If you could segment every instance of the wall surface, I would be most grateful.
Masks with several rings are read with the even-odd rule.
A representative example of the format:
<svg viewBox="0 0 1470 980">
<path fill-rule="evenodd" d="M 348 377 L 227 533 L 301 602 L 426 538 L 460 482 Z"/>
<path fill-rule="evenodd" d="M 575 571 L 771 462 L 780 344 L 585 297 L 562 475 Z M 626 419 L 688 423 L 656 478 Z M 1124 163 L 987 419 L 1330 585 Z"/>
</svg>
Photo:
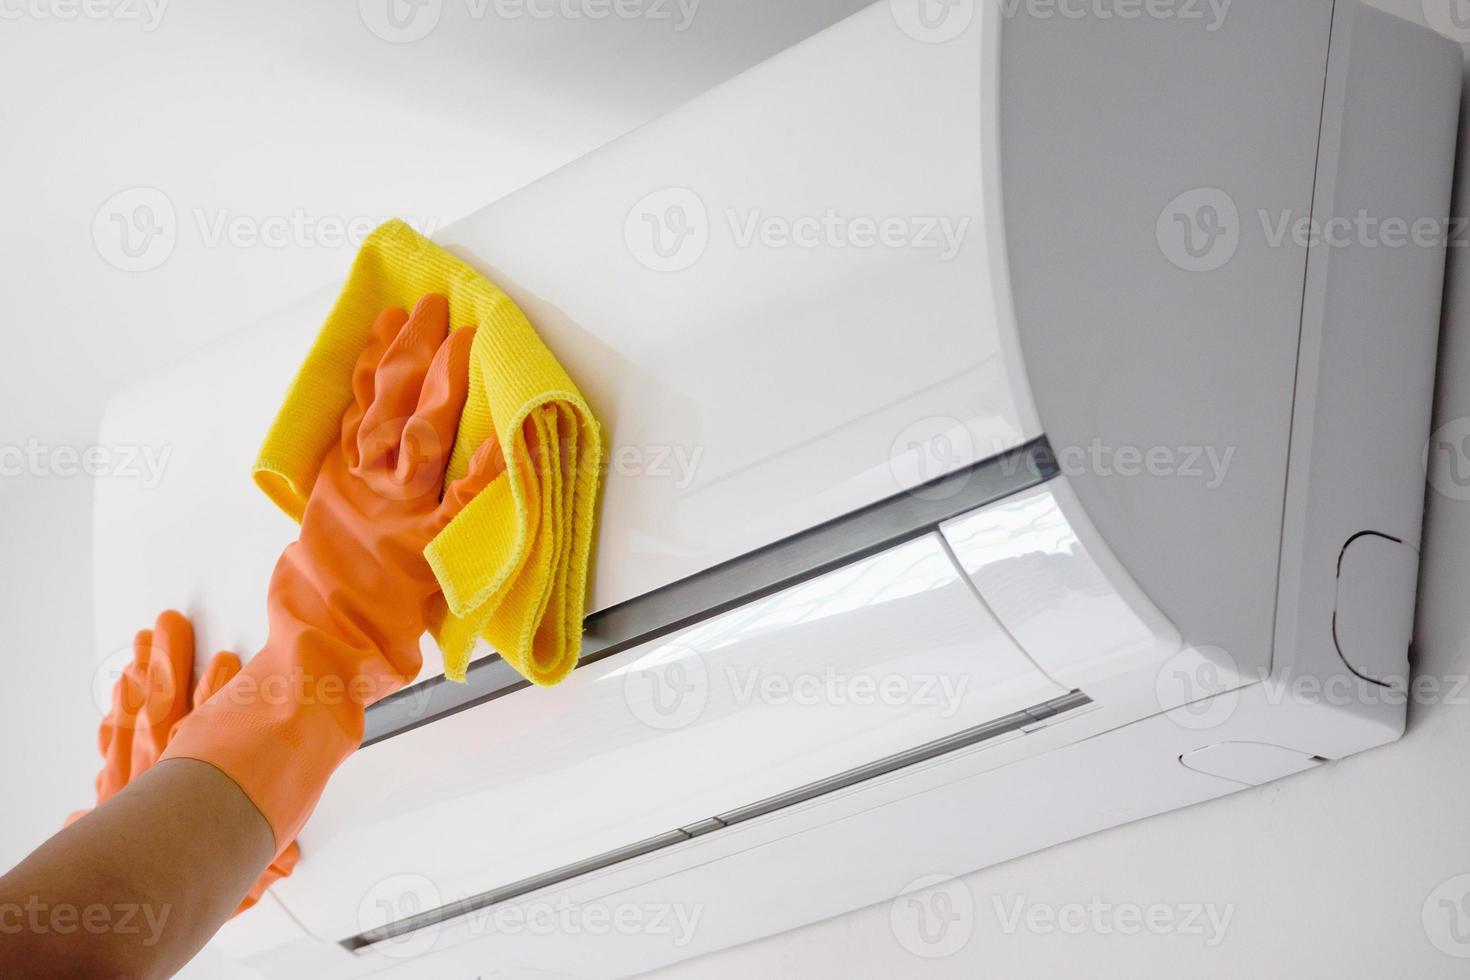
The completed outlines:
<svg viewBox="0 0 1470 980">
<path fill-rule="evenodd" d="M 144 20 L 57 18 L 64 3 L 0 2 L 0 123 L 8 136 L 0 194 L 6 226 L 0 241 L 10 319 L 0 366 L 0 446 L 27 450 L 21 474 L 0 476 L 0 553 L 7 559 L 0 618 L 7 627 L 0 715 L 11 793 L 0 819 L 0 865 L 15 862 L 88 798 L 95 760 L 90 556 L 92 482 L 68 456 L 93 444 L 100 406 L 131 379 L 250 322 L 340 276 L 354 248 L 340 227 L 398 213 L 425 225 L 444 224 L 607 141 L 863 5 L 859 0 L 703 0 L 691 21 L 624 21 L 475 17 L 484 5 L 450 1 L 428 35 L 413 43 L 385 28 L 373 5 L 258 2 L 130 5 Z M 1470 974 L 1470 792 L 1470 602 L 1470 494 L 1446 475 L 1430 498 L 1416 644 L 1416 670 L 1441 692 L 1415 701 L 1402 743 L 1230 798 L 1102 834 L 982 872 L 935 868 L 960 879 L 934 894 L 913 896 L 662 971 L 661 977 L 1236 977 L 1449 978 Z M 1452 256 L 1438 424 L 1470 418 L 1470 263 L 1461 249 Z M 127 255 L 111 219 L 137 203 L 138 187 L 163 192 L 175 243 Z M 1381 7 L 1452 30 L 1451 0 L 1375 0 Z M 101 479 L 148 479 L 116 446 Z M 228 969 L 205 953 L 187 975 L 225 977 Z M 1458 197 L 1470 202 L 1470 172 Z"/>
</svg>

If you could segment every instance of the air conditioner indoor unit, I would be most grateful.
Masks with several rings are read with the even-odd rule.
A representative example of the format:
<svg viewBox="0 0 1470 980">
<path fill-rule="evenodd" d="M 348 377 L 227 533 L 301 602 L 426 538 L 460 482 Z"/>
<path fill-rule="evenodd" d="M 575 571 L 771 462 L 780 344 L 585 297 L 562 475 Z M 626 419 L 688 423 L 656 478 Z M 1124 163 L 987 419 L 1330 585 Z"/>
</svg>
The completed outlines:
<svg viewBox="0 0 1470 980">
<path fill-rule="evenodd" d="M 1139 5 L 1140 16 L 1102 16 L 1097 5 L 878 3 L 653 123 L 433 235 L 511 293 L 583 389 L 610 442 L 583 664 L 563 686 L 532 690 L 486 649 L 463 686 L 426 678 L 370 710 L 368 743 L 337 775 L 302 838 L 303 863 L 216 940 L 266 976 L 456 975 L 520 966 L 576 976 L 621 976 L 891 899 L 931 874 L 961 874 L 1089 833 L 1327 764 L 1402 734 L 1461 67 L 1457 45 L 1354 0 L 1237 0 L 1216 17 L 1202 5 Z M 96 527 L 97 622 L 103 650 L 115 648 L 157 608 L 185 606 L 209 649 L 261 644 L 269 568 L 294 529 L 248 483 L 253 452 L 335 289 L 164 370 L 109 405 L 103 442 L 169 447 L 163 483 L 99 485 Z"/>
</svg>

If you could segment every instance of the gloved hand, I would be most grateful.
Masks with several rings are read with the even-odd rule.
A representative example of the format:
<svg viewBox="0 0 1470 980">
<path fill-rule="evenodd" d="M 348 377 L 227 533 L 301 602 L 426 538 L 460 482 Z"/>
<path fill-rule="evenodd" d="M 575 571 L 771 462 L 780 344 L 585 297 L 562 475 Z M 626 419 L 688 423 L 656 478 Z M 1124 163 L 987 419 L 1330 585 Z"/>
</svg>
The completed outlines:
<svg viewBox="0 0 1470 980">
<path fill-rule="evenodd" d="M 361 744 L 365 707 L 413 681 L 421 667 L 419 642 L 441 597 L 422 550 L 468 501 L 505 468 L 493 439 L 478 450 L 467 475 L 439 495 L 467 393 L 472 328 L 449 332 L 448 304 L 442 296 L 428 295 L 411 312 L 390 308 L 379 316 L 353 373 L 354 402 L 344 414 L 340 444 L 327 456 L 307 504 L 298 540 L 281 555 L 268 590 L 269 635 L 264 648 L 213 698 L 183 722 L 164 756 L 208 762 L 232 778 L 268 820 L 279 849 L 294 838 L 317 802 L 329 775 Z"/>
<path fill-rule="evenodd" d="M 104 761 L 96 780 L 97 806 L 104 803 L 157 762 L 180 723 L 221 688 L 240 670 L 240 661 L 234 653 L 222 652 L 211 658 L 190 697 L 189 682 L 196 659 L 192 626 L 183 614 L 169 610 L 159 615 L 152 630 L 141 630 L 134 638 L 132 659 L 114 684 L 110 709 L 99 728 L 99 748 Z M 299 848 L 293 840 L 261 875 L 236 910 L 236 914 L 254 905 L 275 881 L 290 874 L 299 858 Z M 83 810 L 71 814 L 65 822 L 68 826 L 91 811 Z"/>
</svg>

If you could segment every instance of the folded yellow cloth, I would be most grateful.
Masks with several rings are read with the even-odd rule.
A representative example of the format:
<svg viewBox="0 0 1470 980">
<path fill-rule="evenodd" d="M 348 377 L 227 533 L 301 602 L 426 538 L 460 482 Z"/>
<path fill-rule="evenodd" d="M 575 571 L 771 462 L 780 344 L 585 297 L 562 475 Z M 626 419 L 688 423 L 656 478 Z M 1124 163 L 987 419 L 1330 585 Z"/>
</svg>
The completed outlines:
<svg viewBox="0 0 1470 980">
<path fill-rule="evenodd" d="M 298 373 L 268 433 L 253 472 L 256 484 L 298 523 L 325 456 L 338 438 L 342 416 L 352 400 L 351 374 L 376 317 L 386 307 L 409 309 L 426 293 L 439 293 L 448 299 L 452 327 L 478 327 L 472 350 L 469 394 L 447 476 L 450 482 L 465 474 L 474 451 L 488 438 L 498 438 L 508 469 L 464 508 L 424 551 L 447 600 L 433 632 L 444 653 L 446 677 L 462 682 L 477 635 L 483 636 L 505 660 L 536 684 L 556 684 L 572 671 L 579 655 L 602 446 L 599 425 L 578 390 L 513 301 L 474 269 L 396 219 L 375 230 L 363 243 L 343 290 Z M 537 432 L 534 453 L 525 435 L 528 424 Z"/>
</svg>

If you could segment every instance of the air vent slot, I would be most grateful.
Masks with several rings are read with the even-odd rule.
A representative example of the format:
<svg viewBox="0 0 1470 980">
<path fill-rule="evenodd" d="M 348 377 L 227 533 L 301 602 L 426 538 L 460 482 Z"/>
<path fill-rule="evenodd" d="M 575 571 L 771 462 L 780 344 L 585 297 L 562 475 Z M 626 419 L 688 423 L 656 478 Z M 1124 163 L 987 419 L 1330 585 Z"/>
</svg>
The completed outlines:
<svg viewBox="0 0 1470 980">
<path fill-rule="evenodd" d="M 997 739 L 1003 735 L 1034 729 L 1040 720 L 1052 723 L 1093 703 L 1090 698 L 1077 690 L 1066 695 L 848 771 L 654 837 L 521 880 L 342 940 L 340 945 L 353 952 L 464 916 L 694 839 L 862 784 L 877 778 Z"/>
<path fill-rule="evenodd" d="M 579 666 L 586 666 L 937 530 L 946 521 L 1045 483 L 1060 473 L 1053 453 L 1043 437 L 759 550 L 587 617 Z M 412 686 L 371 706 L 367 712 L 364 747 L 528 687 L 529 683 L 498 656 L 473 661 L 464 684 L 449 683 L 440 677 Z"/>
</svg>

